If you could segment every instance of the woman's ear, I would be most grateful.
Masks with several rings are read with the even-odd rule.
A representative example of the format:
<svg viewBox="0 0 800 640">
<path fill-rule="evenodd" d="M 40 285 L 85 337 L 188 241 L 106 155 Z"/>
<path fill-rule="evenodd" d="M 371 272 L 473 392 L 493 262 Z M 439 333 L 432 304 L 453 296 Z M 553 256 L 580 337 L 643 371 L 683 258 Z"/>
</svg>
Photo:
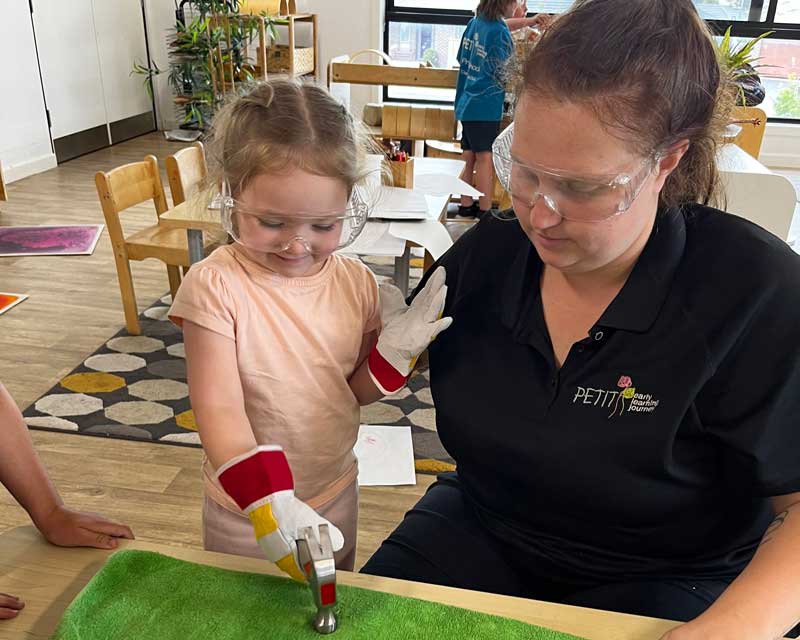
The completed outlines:
<svg viewBox="0 0 800 640">
<path fill-rule="evenodd" d="M 659 155 L 658 166 L 658 173 L 655 186 L 658 192 L 662 189 L 668 177 L 677 167 L 690 146 L 689 140 L 681 140 L 671 146 Z"/>
</svg>

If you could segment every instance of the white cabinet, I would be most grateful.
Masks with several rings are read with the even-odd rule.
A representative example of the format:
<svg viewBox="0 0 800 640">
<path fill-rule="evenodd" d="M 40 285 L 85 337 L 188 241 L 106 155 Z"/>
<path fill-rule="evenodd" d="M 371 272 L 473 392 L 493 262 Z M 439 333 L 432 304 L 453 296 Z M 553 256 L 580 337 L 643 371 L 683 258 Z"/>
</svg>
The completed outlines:
<svg viewBox="0 0 800 640">
<path fill-rule="evenodd" d="M 144 86 L 142 76 L 130 74 L 135 60 L 146 65 L 147 55 L 144 20 L 140 0 L 94 0 L 94 22 L 107 115 L 110 123 L 115 123 L 152 110 L 152 102 Z"/>
<path fill-rule="evenodd" d="M 51 136 L 56 139 L 100 126 L 104 126 L 107 122 L 102 81 L 94 27 L 92 0 L 36 0 L 33 17 L 46 100 L 51 120 Z"/>
<path fill-rule="evenodd" d="M 0 2 L 2 17 L 0 21 L 0 76 L 2 83 L 0 90 L 0 160 L 3 166 L 4 177 L 7 183 L 50 168 L 56 164 L 48 129 L 44 101 L 37 62 L 33 30 L 28 3 L 15 0 L 11 2 Z"/>
<path fill-rule="evenodd" d="M 140 0 L 33 0 L 33 18 L 45 97 L 51 120 L 51 132 L 57 158 L 62 161 L 154 129 L 152 104 L 140 77 L 130 73 L 136 60 L 146 65 L 147 57 L 144 19 Z"/>
</svg>

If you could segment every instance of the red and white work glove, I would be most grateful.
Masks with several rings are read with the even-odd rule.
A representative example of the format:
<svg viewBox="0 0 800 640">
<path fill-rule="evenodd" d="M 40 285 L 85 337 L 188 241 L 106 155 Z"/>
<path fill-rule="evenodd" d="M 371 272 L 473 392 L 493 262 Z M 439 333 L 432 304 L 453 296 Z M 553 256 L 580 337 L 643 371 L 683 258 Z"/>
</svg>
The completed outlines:
<svg viewBox="0 0 800 640">
<path fill-rule="evenodd" d="M 382 329 L 376 345 L 369 356 L 368 367 L 371 378 L 380 391 L 386 395 L 396 392 L 404 386 L 414 367 L 419 356 L 439 334 L 450 326 L 452 318 L 448 317 L 442 318 L 447 292 L 445 267 L 438 267 L 426 284 L 410 305 L 406 305 L 403 294 L 394 285 L 380 285 L 380 296 Z"/>
<path fill-rule="evenodd" d="M 220 467 L 215 475 L 224 489 L 251 520 L 257 541 L 267 559 L 294 579 L 301 582 L 306 580 L 305 575 L 298 562 L 296 539 L 300 528 L 313 525 L 315 532 L 320 524 L 328 524 L 333 551 L 338 551 L 344 546 L 344 538 L 340 530 L 295 496 L 292 473 L 281 446 L 266 445 L 234 458 Z"/>
</svg>

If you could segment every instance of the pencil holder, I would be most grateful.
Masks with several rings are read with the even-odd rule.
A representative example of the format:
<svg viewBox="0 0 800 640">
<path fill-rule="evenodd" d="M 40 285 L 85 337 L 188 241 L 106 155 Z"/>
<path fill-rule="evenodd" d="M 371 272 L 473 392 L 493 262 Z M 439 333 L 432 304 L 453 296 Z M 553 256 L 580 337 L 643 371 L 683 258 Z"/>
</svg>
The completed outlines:
<svg viewBox="0 0 800 640">
<path fill-rule="evenodd" d="M 403 188 L 413 189 L 414 183 L 413 173 L 414 173 L 414 158 L 410 158 L 404 162 L 394 161 L 389 162 L 391 169 L 393 182 L 393 186 Z"/>
</svg>

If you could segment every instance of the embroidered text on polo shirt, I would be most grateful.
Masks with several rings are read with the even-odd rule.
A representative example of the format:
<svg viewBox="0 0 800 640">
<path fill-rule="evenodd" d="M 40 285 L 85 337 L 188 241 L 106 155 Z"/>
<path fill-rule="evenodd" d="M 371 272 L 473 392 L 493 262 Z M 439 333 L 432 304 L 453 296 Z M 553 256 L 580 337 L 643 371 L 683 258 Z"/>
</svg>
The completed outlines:
<svg viewBox="0 0 800 640">
<path fill-rule="evenodd" d="M 618 389 L 612 390 L 578 386 L 573 399 L 573 404 L 580 404 L 596 406 L 609 409 L 608 418 L 622 415 L 627 412 L 642 413 L 653 413 L 661 402 L 648 393 L 638 393 L 633 384 L 631 377 L 623 375 L 619 379 L 617 385 Z"/>
</svg>

